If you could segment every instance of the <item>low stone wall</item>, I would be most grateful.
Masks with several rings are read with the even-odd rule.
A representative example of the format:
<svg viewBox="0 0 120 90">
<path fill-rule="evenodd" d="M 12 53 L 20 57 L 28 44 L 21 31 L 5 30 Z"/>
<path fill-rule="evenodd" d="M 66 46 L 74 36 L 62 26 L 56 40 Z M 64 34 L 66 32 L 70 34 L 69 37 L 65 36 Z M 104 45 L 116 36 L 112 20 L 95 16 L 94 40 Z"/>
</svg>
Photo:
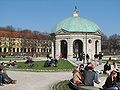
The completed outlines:
<svg viewBox="0 0 120 90">
<path fill-rule="evenodd" d="M 70 80 L 70 85 L 73 90 L 101 90 L 99 88 L 92 86 L 76 86 L 76 84 L 75 84 L 71 81 Z"/>
<path fill-rule="evenodd" d="M 78 90 L 99 90 L 99 88 L 91 86 L 80 86 L 79 85 Z"/>
</svg>

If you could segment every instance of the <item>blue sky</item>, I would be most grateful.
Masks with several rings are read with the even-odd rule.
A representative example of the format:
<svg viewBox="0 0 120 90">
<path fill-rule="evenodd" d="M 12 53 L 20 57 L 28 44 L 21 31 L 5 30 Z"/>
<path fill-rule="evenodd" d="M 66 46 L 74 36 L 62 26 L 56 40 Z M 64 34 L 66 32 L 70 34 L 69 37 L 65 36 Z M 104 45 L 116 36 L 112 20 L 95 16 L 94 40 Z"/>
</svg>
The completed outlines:
<svg viewBox="0 0 120 90">
<path fill-rule="evenodd" d="M 38 31 L 43 32 L 51 32 L 51 31 L 55 24 L 62 20 L 63 20 L 72 16 L 75 4 L 78 8 L 79 12 L 79 16 L 95 22 L 96 22 L 101 29 L 102 32 L 109 36 L 109 35 L 116 34 L 120 34 L 120 0 L 0 0 L 0 26 L 3 27 L 9 25 L 11 25 L 16 28 L 29 29 Z"/>
</svg>

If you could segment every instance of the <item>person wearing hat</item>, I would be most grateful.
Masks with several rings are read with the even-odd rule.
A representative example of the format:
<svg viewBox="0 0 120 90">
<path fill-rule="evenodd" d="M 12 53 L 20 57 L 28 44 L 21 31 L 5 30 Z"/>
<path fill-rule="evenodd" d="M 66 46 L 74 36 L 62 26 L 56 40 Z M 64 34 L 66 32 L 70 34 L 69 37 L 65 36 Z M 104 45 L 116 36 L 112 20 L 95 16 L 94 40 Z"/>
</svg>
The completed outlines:
<svg viewBox="0 0 120 90">
<path fill-rule="evenodd" d="M 95 68 L 93 64 L 89 65 L 88 66 L 88 71 L 85 72 L 85 78 L 84 82 L 86 86 L 94 86 L 94 82 L 98 84 L 100 83 L 98 77 L 97 73 L 94 71 L 94 67 Z"/>
</svg>

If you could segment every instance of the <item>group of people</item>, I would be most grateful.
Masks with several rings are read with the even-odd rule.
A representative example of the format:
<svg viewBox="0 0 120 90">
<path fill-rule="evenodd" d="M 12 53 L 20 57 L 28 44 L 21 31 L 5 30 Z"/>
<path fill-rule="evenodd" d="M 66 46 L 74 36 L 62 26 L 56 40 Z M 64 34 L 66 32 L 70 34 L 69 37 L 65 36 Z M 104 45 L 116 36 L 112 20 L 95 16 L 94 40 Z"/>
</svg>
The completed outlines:
<svg viewBox="0 0 120 90">
<path fill-rule="evenodd" d="M 16 59 L 15 61 L 9 60 L 9 62 L 7 64 L 8 67 L 13 66 L 11 67 L 15 67 L 17 64 Z"/>
<path fill-rule="evenodd" d="M 16 80 L 11 79 L 6 72 L 5 68 L 4 67 L 4 63 L 1 63 L 0 66 L 0 86 L 3 86 L 3 84 L 16 84 Z"/>
<path fill-rule="evenodd" d="M 103 73 L 106 74 L 110 75 L 110 74 L 113 70 L 118 71 L 119 71 L 119 69 L 116 63 L 114 62 L 113 61 L 111 65 L 109 60 L 107 60 L 104 66 L 104 70 Z"/>
<path fill-rule="evenodd" d="M 86 57 L 86 62 L 89 63 L 91 61 L 89 60 L 90 58 L 89 54 L 84 55 L 86 54 L 83 52 L 84 53 L 76 54 L 76 60 L 79 61 L 83 61 L 83 64 L 85 64 L 85 59 Z M 94 56 L 95 64 L 96 67 L 99 63 L 100 66 L 102 64 L 102 60 L 103 54 L 102 52 L 99 52 L 99 54 L 95 54 Z"/>
<path fill-rule="evenodd" d="M 109 74 L 106 80 L 104 86 L 103 84 L 103 89 L 106 90 L 120 90 L 120 82 L 118 77 L 117 79 L 118 75 L 118 72 L 114 70 L 110 73 L 110 76 Z"/>
<path fill-rule="evenodd" d="M 82 59 L 84 63 L 85 59 L 85 53 L 83 52 L 84 53 L 76 54 L 76 57 L 77 61 L 82 61 Z M 89 61 L 89 55 L 87 53 L 86 57 Z"/>
<path fill-rule="evenodd" d="M 99 73 L 94 69 L 95 67 L 91 62 L 89 63 L 84 67 L 84 65 L 82 64 L 78 67 L 74 69 L 73 74 L 73 83 L 77 85 L 77 86 L 82 85 L 90 86 L 94 86 L 94 82 L 98 84 L 100 83 L 99 78 Z"/>
<path fill-rule="evenodd" d="M 104 65 L 104 69 L 103 73 L 108 75 L 108 79 L 107 77 L 105 84 L 104 83 L 103 88 L 109 88 L 111 90 L 120 90 L 120 74 L 119 69 L 116 63 L 114 62 L 113 61 L 111 65 L 110 62 L 110 58 L 107 62 L 106 60 L 106 64 Z"/>
<path fill-rule="evenodd" d="M 101 52 L 98 53 L 100 54 L 95 54 L 94 57 L 95 62 L 95 66 L 101 65 L 102 63 L 103 53 Z"/>
<path fill-rule="evenodd" d="M 44 64 L 44 67 L 49 67 L 54 66 L 52 67 L 57 67 L 58 61 L 56 58 L 53 58 L 49 55 L 47 55 L 47 59 Z"/>
<path fill-rule="evenodd" d="M 87 86 L 94 86 L 94 82 L 98 84 L 100 83 L 99 77 L 99 73 L 95 70 L 95 67 L 91 62 L 89 63 L 84 67 L 84 65 L 82 64 L 78 67 L 74 69 L 73 74 L 73 80 L 72 78 L 73 83 L 77 85 L 78 86 L 84 85 Z M 107 77 L 105 82 L 103 86 L 102 87 L 103 90 L 120 90 L 120 77 L 119 70 L 116 64 L 115 63 L 114 61 L 112 65 L 111 65 L 108 60 L 104 66 L 104 70 L 103 73 L 108 75 L 107 76 Z"/>
<path fill-rule="evenodd" d="M 33 58 L 29 56 L 25 58 L 27 59 L 25 62 L 26 64 L 34 62 L 32 59 Z"/>
</svg>

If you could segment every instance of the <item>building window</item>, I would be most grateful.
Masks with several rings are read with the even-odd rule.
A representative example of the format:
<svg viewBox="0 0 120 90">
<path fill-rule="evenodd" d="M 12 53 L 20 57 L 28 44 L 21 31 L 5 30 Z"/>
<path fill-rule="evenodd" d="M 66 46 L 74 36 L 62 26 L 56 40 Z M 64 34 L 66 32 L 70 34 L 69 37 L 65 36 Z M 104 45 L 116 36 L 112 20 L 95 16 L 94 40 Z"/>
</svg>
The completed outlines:
<svg viewBox="0 0 120 90">
<path fill-rule="evenodd" d="M 51 48 L 50 47 L 49 52 L 51 52 Z"/>
<path fill-rule="evenodd" d="M 17 43 L 17 46 L 19 46 L 19 43 Z"/>
<path fill-rule="evenodd" d="M 24 52 L 26 52 L 26 48 L 24 48 Z"/>
<path fill-rule="evenodd" d="M 4 48 L 4 52 L 6 52 L 6 48 Z"/>
<path fill-rule="evenodd" d="M 30 52 L 30 48 L 28 48 L 28 52 Z"/>
<path fill-rule="evenodd" d="M 34 48 L 33 49 L 32 47 L 31 52 L 34 52 Z"/>
<path fill-rule="evenodd" d="M 48 53 L 48 48 L 46 50 Z"/>
<path fill-rule="evenodd" d="M 41 47 L 41 53 L 43 49 Z"/>
<path fill-rule="evenodd" d="M 21 52 L 23 52 L 23 49 L 21 47 Z"/>
<path fill-rule="evenodd" d="M 91 38 L 90 40 L 89 38 L 88 43 L 91 44 L 92 42 Z"/>
<path fill-rule="evenodd" d="M 17 48 L 17 52 L 19 52 L 19 48 Z"/>
<path fill-rule="evenodd" d="M 34 52 L 36 52 L 36 48 L 35 47 Z"/>
<path fill-rule="evenodd" d="M 0 52 L 2 52 L 2 48 L 0 46 Z"/>
<path fill-rule="evenodd" d="M 46 52 L 46 48 L 44 48 L 44 52 Z"/>
<path fill-rule="evenodd" d="M 98 40 L 96 40 L 95 43 L 95 53 L 98 53 Z"/>
<path fill-rule="evenodd" d="M 40 52 L 40 49 L 38 47 L 38 52 Z"/>
<path fill-rule="evenodd" d="M 13 48 L 13 52 L 15 52 L 15 48 Z"/>
</svg>

